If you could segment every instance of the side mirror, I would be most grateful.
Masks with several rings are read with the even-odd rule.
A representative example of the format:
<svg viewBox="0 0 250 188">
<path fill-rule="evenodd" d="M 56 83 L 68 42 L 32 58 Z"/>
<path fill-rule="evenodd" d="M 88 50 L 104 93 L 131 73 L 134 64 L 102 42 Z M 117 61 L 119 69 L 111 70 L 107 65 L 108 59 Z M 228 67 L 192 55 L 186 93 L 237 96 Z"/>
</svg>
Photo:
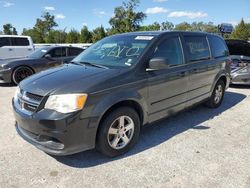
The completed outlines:
<svg viewBox="0 0 250 188">
<path fill-rule="evenodd" d="M 50 54 L 46 54 L 45 56 L 44 54 L 44 58 L 51 60 L 52 58 Z"/>
<path fill-rule="evenodd" d="M 167 59 L 159 57 L 155 58 L 153 58 L 149 61 L 148 65 L 148 69 L 147 67 L 146 71 L 152 71 L 161 70 L 169 68 L 169 65 Z"/>
</svg>

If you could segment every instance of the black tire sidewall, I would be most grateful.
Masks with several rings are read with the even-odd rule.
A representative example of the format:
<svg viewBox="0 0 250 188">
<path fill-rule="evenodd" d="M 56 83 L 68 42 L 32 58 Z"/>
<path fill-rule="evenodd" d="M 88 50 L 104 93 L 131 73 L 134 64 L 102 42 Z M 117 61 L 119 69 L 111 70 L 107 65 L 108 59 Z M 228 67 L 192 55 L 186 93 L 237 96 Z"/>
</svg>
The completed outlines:
<svg viewBox="0 0 250 188">
<path fill-rule="evenodd" d="M 135 145 L 139 138 L 140 130 L 140 120 L 137 112 L 133 109 L 129 107 L 122 107 L 113 111 L 104 118 L 99 127 L 97 137 L 97 143 L 96 148 L 102 153 L 108 156 L 113 157 L 126 153 L 129 150 Z M 129 116 L 133 121 L 134 123 L 134 133 L 132 139 L 128 144 L 128 145 L 121 149 L 117 150 L 112 148 L 109 144 L 107 138 L 108 131 L 110 127 L 114 120 L 123 115 Z"/>
<path fill-rule="evenodd" d="M 216 108 L 220 106 L 223 100 L 225 91 L 225 83 L 221 80 L 219 80 L 216 84 L 213 91 L 212 95 L 209 102 L 209 104 L 210 102 L 209 107 Z M 222 93 L 223 91 L 222 96 L 220 100 L 219 103 L 215 103 L 215 92 L 219 84 L 220 85 L 222 86 Z"/>
<path fill-rule="evenodd" d="M 33 70 L 30 68 L 25 66 L 22 66 L 15 68 L 12 74 L 12 82 L 17 85 L 22 81 L 18 82 L 16 81 L 15 76 L 15 75 L 19 69 L 23 68 L 28 69 L 31 71 L 31 75 L 30 76 L 33 74 Z M 26 76 L 24 79 L 27 78 Z"/>
</svg>

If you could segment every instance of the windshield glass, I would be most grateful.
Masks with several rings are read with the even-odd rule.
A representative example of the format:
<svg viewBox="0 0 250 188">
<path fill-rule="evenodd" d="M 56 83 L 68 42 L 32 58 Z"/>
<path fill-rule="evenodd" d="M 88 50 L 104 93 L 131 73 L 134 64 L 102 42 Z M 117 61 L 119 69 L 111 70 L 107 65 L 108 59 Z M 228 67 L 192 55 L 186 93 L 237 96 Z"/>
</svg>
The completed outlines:
<svg viewBox="0 0 250 188">
<path fill-rule="evenodd" d="M 42 47 L 44 48 L 40 48 L 36 50 L 27 57 L 34 58 L 41 58 L 47 53 L 49 48 L 47 47 Z"/>
<path fill-rule="evenodd" d="M 116 68 L 129 67 L 136 63 L 138 59 L 141 55 L 144 50 L 148 45 L 154 37 L 152 36 L 125 35 L 118 35 L 116 36 L 108 37 L 94 44 L 74 59 L 73 62 L 83 63 L 86 62 L 94 64 L 102 65 L 111 68 Z"/>
</svg>

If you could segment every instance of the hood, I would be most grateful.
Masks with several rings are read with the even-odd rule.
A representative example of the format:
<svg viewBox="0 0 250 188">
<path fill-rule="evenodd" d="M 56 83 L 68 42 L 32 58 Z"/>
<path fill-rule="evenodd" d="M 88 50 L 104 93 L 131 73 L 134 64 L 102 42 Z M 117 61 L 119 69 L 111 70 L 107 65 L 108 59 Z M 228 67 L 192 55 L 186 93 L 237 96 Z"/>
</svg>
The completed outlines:
<svg viewBox="0 0 250 188">
<path fill-rule="evenodd" d="M 0 65 L 5 64 L 5 66 L 10 66 L 11 68 L 11 65 L 17 65 L 15 64 L 25 63 L 23 62 L 27 63 L 34 60 L 35 59 L 30 58 L 26 57 L 28 58 L 18 58 L 4 59 L 0 59 Z"/>
<path fill-rule="evenodd" d="M 31 93 L 38 95 L 44 96 L 50 94 L 62 94 L 71 93 L 88 92 L 89 88 L 90 88 L 96 84 L 101 83 L 98 81 L 103 81 L 108 78 L 113 77 L 119 72 L 119 70 L 111 69 L 107 69 L 89 66 L 76 65 L 72 64 L 68 64 L 59 67 L 43 71 L 28 78 L 24 80 L 20 83 L 20 88 Z"/>
</svg>

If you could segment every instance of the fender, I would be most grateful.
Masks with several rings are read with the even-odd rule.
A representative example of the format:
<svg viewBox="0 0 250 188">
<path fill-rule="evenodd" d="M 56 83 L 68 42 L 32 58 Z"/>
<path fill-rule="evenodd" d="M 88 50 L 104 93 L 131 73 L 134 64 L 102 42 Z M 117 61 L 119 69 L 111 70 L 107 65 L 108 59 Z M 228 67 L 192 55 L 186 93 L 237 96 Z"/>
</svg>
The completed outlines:
<svg viewBox="0 0 250 188">
<path fill-rule="evenodd" d="M 93 117 L 90 124 L 90 127 L 94 127 L 98 128 L 98 127 L 103 116 L 111 107 L 120 102 L 127 101 L 132 101 L 138 104 L 140 107 L 142 111 L 143 115 L 143 120 L 142 124 L 145 124 L 143 123 L 147 122 L 147 112 L 148 110 L 146 101 L 142 95 L 136 90 L 127 90 L 129 91 L 125 91 L 111 92 L 107 95 L 101 99 L 100 98 L 99 102 L 92 111 L 91 114 L 92 118 Z M 145 97 L 147 94 L 148 93 L 145 93 Z M 146 89 L 145 92 L 147 92 Z"/>
<path fill-rule="evenodd" d="M 211 96 L 216 84 L 221 77 L 224 76 L 226 77 L 226 90 L 229 86 L 230 80 L 230 74 L 225 70 L 223 69 L 219 71 L 215 77 L 215 78 L 212 85 L 210 92 L 210 94 Z"/>
</svg>

